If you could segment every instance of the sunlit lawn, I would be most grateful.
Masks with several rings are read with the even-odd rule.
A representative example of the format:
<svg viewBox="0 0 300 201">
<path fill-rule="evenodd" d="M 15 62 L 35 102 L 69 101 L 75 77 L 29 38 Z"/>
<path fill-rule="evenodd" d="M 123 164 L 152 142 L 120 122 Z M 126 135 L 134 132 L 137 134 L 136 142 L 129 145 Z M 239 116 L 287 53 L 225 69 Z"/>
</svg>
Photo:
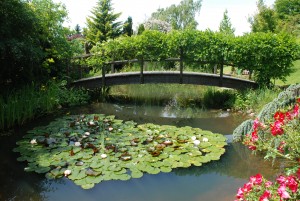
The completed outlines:
<svg viewBox="0 0 300 201">
<path fill-rule="evenodd" d="M 298 61 L 295 61 L 293 71 L 286 79 L 286 82 L 284 82 L 280 80 L 276 80 L 275 84 L 280 86 L 285 85 L 289 85 L 293 84 L 300 83 L 300 60 L 296 60 Z"/>
</svg>

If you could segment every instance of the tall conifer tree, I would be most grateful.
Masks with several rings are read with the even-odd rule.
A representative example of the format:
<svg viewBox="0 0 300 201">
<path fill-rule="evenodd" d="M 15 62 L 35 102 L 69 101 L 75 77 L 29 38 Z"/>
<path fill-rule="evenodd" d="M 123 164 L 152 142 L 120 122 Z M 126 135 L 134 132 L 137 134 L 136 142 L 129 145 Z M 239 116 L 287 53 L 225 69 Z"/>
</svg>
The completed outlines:
<svg viewBox="0 0 300 201">
<path fill-rule="evenodd" d="M 102 42 L 112 38 L 112 39 L 117 37 L 121 35 L 122 31 L 121 28 L 122 30 L 121 22 L 116 21 L 120 17 L 121 13 L 114 13 L 111 0 L 98 0 L 97 4 L 91 12 L 93 14 L 87 18 L 87 28 L 85 31 L 85 33 L 87 40 L 93 44 L 95 44 L 98 42 Z"/>
</svg>

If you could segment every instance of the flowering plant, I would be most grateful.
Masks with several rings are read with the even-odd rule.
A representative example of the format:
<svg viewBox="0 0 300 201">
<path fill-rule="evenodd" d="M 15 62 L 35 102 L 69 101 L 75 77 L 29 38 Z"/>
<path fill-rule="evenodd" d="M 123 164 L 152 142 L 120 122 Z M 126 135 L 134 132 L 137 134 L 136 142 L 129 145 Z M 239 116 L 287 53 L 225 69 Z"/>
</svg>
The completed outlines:
<svg viewBox="0 0 300 201">
<path fill-rule="evenodd" d="M 243 141 L 244 144 L 254 151 L 264 151 L 266 154 L 265 158 L 272 158 L 274 159 L 279 156 L 284 158 L 295 164 L 289 168 L 287 172 L 277 177 L 274 183 L 265 179 L 262 175 L 258 174 L 250 177 L 250 180 L 243 187 L 239 188 L 236 196 L 237 200 L 257 200 L 261 201 L 278 200 L 280 201 L 285 200 L 300 200 L 300 165 L 299 167 L 300 159 L 300 125 L 299 110 L 300 98 L 297 98 L 295 104 L 287 107 L 287 108 L 277 111 L 274 115 L 272 120 L 267 124 L 256 119 L 254 121 L 251 133 L 246 135 Z"/>
</svg>

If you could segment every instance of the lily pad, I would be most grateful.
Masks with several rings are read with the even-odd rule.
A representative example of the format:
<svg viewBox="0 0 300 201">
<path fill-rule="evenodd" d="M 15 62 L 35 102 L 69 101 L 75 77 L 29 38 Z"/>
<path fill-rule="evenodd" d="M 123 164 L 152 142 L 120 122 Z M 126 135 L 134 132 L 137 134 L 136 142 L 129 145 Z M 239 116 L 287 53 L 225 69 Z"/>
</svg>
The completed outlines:
<svg viewBox="0 0 300 201">
<path fill-rule="evenodd" d="M 106 116 L 102 114 L 93 114 L 89 115 L 80 115 L 68 116 L 57 119 L 47 126 L 37 128 L 28 132 L 23 139 L 17 142 L 17 147 L 12 150 L 15 152 L 19 152 L 21 156 L 16 159 L 21 162 L 27 163 L 25 170 L 30 172 L 44 173 L 48 179 L 55 179 L 63 176 L 66 169 L 70 174 L 64 175 L 73 182 L 85 189 L 93 188 L 95 184 L 108 180 L 128 180 L 131 178 L 138 178 L 143 177 L 144 173 L 155 174 L 162 172 L 170 172 L 175 168 L 181 167 L 200 166 L 204 163 L 214 160 L 218 160 L 225 151 L 224 146 L 227 145 L 225 137 L 219 134 L 215 134 L 209 131 L 205 131 L 198 128 L 186 127 L 179 128 L 174 126 L 164 125 L 160 126 L 151 123 L 138 125 L 132 121 L 116 120 L 114 116 Z M 196 139 L 199 141 L 199 146 L 192 142 Z"/>
</svg>

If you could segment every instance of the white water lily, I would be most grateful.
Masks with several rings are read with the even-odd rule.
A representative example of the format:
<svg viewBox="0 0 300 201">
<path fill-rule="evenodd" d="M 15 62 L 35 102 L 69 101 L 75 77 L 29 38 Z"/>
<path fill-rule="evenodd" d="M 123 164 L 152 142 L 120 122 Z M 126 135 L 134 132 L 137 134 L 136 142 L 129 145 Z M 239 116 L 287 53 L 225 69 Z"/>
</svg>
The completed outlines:
<svg viewBox="0 0 300 201">
<path fill-rule="evenodd" d="M 208 138 L 204 137 L 202 141 L 204 142 L 208 142 L 209 141 Z"/>
<path fill-rule="evenodd" d="M 81 144 L 80 142 L 75 142 L 75 144 L 74 145 L 78 147 L 82 145 Z"/>
<path fill-rule="evenodd" d="M 89 136 L 90 134 L 90 132 L 85 132 L 84 135 Z"/>
<path fill-rule="evenodd" d="M 109 127 L 108 130 L 111 131 L 113 130 L 113 127 Z"/>
<path fill-rule="evenodd" d="M 29 142 L 32 144 L 37 144 L 37 143 L 36 139 L 33 139 Z"/>
<path fill-rule="evenodd" d="M 196 144 L 196 146 L 200 144 L 200 141 L 199 140 L 194 140 L 193 142 L 195 146 Z"/>
<path fill-rule="evenodd" d="M 72 171 L 68 169 L 64 171 L 64 175 L 66 176 L 70 175 Z"/>
<path fill-rule="evenodd" d="M 107 154 L 101 154 L 101 158 L 104 158 L 102 159 L 107 158 Z"/>
<path fill-rule="evenodd" d="M 191 138 L 194 142 L 196 140 L 196 136 L 192 136 Z"/>
</svg>

